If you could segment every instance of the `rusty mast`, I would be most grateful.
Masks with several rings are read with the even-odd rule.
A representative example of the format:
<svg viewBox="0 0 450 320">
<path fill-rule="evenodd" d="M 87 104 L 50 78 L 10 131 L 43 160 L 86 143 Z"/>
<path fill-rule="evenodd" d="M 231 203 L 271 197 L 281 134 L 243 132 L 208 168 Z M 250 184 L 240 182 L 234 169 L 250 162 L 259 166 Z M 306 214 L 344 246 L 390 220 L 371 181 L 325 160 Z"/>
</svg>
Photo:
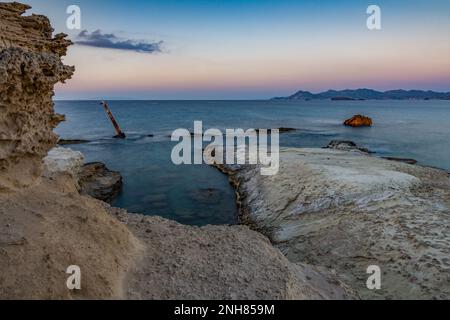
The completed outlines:
<svg viewBox="0 0 450 320">
<path fill-rule="evenodd" d="M 104 108 L 114 127 L 116 131 L 116 136 L 113 137 L 116 138 L 125 139 L 126 137 L 125 133 L 122 131 L 119 125 L 115 119 L 113 115 L 106 102 L 102 100 L 101 104 Z"/>
</svg>

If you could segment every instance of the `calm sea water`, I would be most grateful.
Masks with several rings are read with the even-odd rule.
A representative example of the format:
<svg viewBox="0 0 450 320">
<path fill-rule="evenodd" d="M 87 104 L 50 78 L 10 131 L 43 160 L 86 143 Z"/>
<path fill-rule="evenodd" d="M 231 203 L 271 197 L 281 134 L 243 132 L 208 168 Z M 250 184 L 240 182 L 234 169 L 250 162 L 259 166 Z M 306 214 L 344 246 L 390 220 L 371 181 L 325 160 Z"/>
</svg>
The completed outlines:
<svg viewBox="0 0 450 320">
<path fill-rule="evenodd" d="M 174 145 L 169 138 L 172 131 L 179 128 L 192 129 L 195 120 L 203 121 L 205 130 L 209 128 L 225 129 L 230 128 L 269 128 L 290 127 L 302 130 L 281 135 L 280 146 L 309 147 L 324 147 L 333 139 L 351 140 L 384 156 L 413 158 L 425 165 L 440 167 L 450 171 L 450 101 L 345 101 L 341 102 L 323 101 L 298 102 L 280 101 L 111 101 L 109 105 L 123 129 L 129 135 L 127 140 L 111 139 L 114 131 L 102 107 L 96 101 L 56 101 L 56 111 L 66 115 L 68 121 L 60 125 L 56 131 L 65 139 L 84 139 L 92 141 L 87 144 L 70 146 L 70 148 L 83 152 L 88 160 L 105 162 L 109 168 L 121 172 L 124 178 L 124 189 L 113 205 L 125 208 L 132 212 L 163 216 L 187 224 L 197 225 L 216 224 L 231 224 L 236 222 L 236 211 L 234 193 L 226 177 L 208 166 L 174 166 L 169 158 Z M 343 120 L 360 113 L 370 116 L 374 121 L 374 127 L 357 129 L 347 128 L 342 125 Z"/>
</svg>

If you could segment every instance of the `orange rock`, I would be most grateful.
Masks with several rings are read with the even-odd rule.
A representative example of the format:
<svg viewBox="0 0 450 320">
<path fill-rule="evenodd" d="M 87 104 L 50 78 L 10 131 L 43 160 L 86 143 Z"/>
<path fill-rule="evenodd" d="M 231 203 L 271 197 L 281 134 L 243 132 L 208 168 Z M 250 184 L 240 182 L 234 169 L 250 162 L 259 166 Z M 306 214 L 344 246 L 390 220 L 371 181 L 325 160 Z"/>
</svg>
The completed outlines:
<svg viewBox="0 0 450 320">
<path fill-rule="evenodd" d="M 368 127 L 372 126 L 373 122 L 371 118 L 364 116 L 360 115 L 356 115 L 350 119 L 346 120 L 344 123 L 344 125 L 354 127 Z"/>
</svg>

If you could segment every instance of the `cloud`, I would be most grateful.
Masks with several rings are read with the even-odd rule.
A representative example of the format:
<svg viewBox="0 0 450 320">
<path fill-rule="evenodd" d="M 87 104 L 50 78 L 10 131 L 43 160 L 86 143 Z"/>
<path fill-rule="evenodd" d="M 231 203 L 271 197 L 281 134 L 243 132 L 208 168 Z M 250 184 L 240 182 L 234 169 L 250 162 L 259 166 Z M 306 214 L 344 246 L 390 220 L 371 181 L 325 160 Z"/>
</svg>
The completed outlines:
<svg viewBox="0 0 450 320">
<path fill-rule="evenodd" d="M 154 53 L 161 52 L 162 41 L 158 42 L 140 42 L 128 39 L 121 39 L 112 33 L 108 34 L 102 33 L 101 29 L 90 33 L 86 30 L 83 30 L 78 36 L 78 40 L 74 42 L 79 45 L 95 47 L 100 48 L 107 48 L 111 49 L 133 51 L 137 52 L 150 53 Z"/>
</svg>

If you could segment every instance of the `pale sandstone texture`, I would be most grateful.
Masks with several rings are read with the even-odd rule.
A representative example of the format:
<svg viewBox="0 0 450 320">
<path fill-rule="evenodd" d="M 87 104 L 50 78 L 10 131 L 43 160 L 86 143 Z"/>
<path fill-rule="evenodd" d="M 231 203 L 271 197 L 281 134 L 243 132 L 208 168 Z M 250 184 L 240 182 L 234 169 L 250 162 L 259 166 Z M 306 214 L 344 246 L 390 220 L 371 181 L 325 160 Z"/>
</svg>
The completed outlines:
<svg viewBox="0 0 450 320">
<path fill-rule="evenodd" d="M 52 131 L 64 117 L 54 113 L 52 98 L 54 85 L 71 77 L 74 68 L 62 64 L 61 57 L 65 54 L 70 41 L 65 39 L 65 35 L 59 34 L 54 37 L 52 35 L 53 30 L 47 18 L 39 15 L 21 16 L 29 6 L 16 3 L 0 3 L 0 189 L 16 189 L 33 184 L 40 176 L 42 169 L 42 159 L 57 141 L 57 137 Z"/>
<path fill-rule="evenodd" d="M 22 299 L 119 298 L 123 296 L 123 281 L 128 268 L 134 262 L 141 245 L 125 226 L 107 213 L 101 203 L 87 197 L 80 197 L 73 176 L 81 162 L 80 154 L 74 157 L 66 152 L 53 151 L 48 162 L 53 172 L 42 179 L 43 159 L 58 140 L 52 130 L 64 118 L 54 112 L 52 99 L 54 83 L 70 78 L 74 68 L 64 65 L 60 60 L 70 42 L 64 39 L 63 35 L 52 36 L 52 29 L 47 18 L 35 15 L 25 17 L 20 15 L 29 7 L 15 3 L 0 3 L 0 299 Z M 71 264 L 81 267 L 82 291 L 69 291 L 66 285 L 67 276 L 66 271 Z"/>
<path fill-rule="evenodd" d="M 56 148 L 51 149 L 47 155 L 44 159 L 44 176 L 51 177 L 57 175 L 61 173 L 68 173 L 77 180 L 80 173 L 81 173 L 84 163 L 84 155 L 80 152 L 71 150 L 71 149 L 59 147 L 54 147 Z"/>
<path fill-rule="evenodd" d="M 223 299 L 227 300 L 246 299 L 260 300 L 281 299 L 324 300 L 333 299 L 355 299 L 357 295 L 337 279 L 335 275 L 327 271 L 303 263 L 295 264 L 288 261 L 279 250 L 273 247 L 267 238 L 245 226 L 207 226 L 202 228 L 186 226 L 161 218 L 130 214 L 123 210 L 112 208 L 107 209 L 126 224 L 144 245 L 144 252 L 135 268 L 130 269 L 124 289 L 128 299 Z"/>
<path fill-rule="evenodd" d="M 106 212 L 101 202 L 88 197 L 79 196 L 76 185 L 70 175 L 50 179 L 43 179 L 40 184 L 15 192 L 0 195 L 0 299 L 120 299 L 125 295 L 124 280 L 128 271 L 139 254 L 141 246 L 138 241 L 123 224 Z M 81 270 L 81 291 L 69 291 L 66 284 L 69 275 L 65 272 L 70 265 L 78 265 Z"/>
<path fill-rule="evenodd" d="M 281 162 L 279 174 L 268 177 L 260 176 L 258 166 L 223 166 L 219 168 L 229 174 L 233 183 L 238 190 L 242 221 L 267 235 L 291 262 L 302 262 L 335 270 L 339 278 L 358 292 L 362 298 L 396 299 L 448 299 L 450 294 L 450 181 L 446 171 L 377 158 L 360 151 L 351 152 L 328 149 L 283 149 L 280 156 Z M 382 290 L 371 291 L 366 288 L 367 268 L 371 265 L 379 265 L 382 271 Z"/>
</svg>

